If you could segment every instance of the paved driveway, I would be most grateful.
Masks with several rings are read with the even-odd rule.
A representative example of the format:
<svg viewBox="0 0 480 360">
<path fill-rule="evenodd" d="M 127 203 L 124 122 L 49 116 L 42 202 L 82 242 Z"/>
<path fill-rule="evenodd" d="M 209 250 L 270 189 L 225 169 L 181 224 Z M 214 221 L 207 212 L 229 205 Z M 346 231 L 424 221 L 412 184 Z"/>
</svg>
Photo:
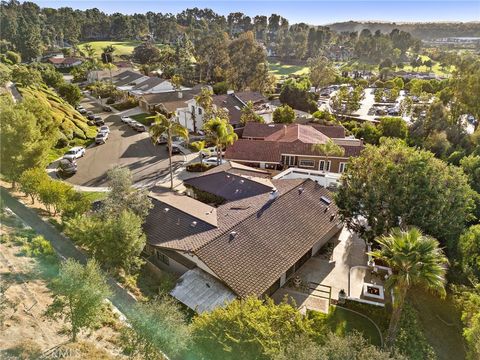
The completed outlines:
<svg viewBox="0 0 480 360">
<path fill-rule="evenodd" d="M 99 113 L 105 119 L 105 123 L 110 126 L 110 134 L 106 143 L 101 145 L 94 144 L 86 150 L 86 155 L 82 158 L 77 160 L 78 166 L 78 172 L 73 176 L 65 180 L 73 184 L 94 187 L 108 186 L 106 172 L 117 165 L 127 167 L 132 171 L 134 182 L 139 186 L 150 186 L 168 174 L 168 153 L 165 145 L 155 146 L 152 145 L 148 132 L 140 133 L 137 132 L 121 122 L 120 116 L 107 113 Z M 173 159 L 174 170 L 182 166 L 183 159 L 183 155 L 175 155 Z M 90 110 L 93 106 L 83 102 L 82 105 Z"/>
</svg>

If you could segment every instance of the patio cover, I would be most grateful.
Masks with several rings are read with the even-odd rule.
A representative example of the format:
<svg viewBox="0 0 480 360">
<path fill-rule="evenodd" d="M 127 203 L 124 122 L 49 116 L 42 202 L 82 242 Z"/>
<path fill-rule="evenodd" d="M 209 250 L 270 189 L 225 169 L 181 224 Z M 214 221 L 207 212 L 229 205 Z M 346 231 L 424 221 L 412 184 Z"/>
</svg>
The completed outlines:
<svg viewBox="0 0 480 360">
<path fill-rule="evenodd" d="M 206 311 L 211 311 L 217 307 L 224 306 L 229 302 L 233 300 L 237 297 L 234 293 L 213 276 L 198 268 L 195 268 L 184 273 L 179 279 L 175 287 L 169 294 L 190 308 L 198 313 L 202 313 Z"/>
</svg>

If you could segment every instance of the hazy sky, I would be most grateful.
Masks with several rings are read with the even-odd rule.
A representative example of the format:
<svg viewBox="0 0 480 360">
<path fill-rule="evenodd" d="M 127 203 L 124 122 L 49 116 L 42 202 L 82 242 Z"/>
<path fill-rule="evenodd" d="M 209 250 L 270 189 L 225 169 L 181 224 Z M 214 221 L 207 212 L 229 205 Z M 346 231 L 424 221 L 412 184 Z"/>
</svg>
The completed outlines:
<svg viewBox="0 0 480 360">
<path fill-rule="evenodd" d="M 56 8 L 65 6 L 79 9 L 98 8 L 107 13 L 121 12 L 130 14 L 135 13 L 144 13 L 148 11 L 167 13 L 177 13 L 187 8 L 210 8 L 220 14 L 226 15 L 231 12 L 242 12 L 250 16 L 276 13 L 285 17 L 292 23 L 299 22 L 305 22 L 311 24 L 326 24 L 337 21 L 356 20 L 374 20 L 403 22 L 416 21 L 480 21 L 480 0 L 458 1 L 439 0 L 435 1 L 391 0 L 375 1 L 311 0 L 307 1 L 265 0 L 258 1 L 250 0 L 235 0 L 225 1 L 217 0 L 203 1 L 181 0 L 176 1 L 154 0 L 101 0 L 97 1 L 87 0 L 31 0 L 43 7 L 52 7 Z"/>
</svg>

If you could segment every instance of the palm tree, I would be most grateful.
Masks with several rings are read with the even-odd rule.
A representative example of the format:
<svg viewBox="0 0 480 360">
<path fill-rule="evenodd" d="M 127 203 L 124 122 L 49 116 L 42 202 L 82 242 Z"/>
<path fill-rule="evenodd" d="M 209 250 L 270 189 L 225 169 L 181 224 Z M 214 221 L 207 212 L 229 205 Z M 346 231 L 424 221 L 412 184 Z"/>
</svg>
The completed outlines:
<svg viewBox="0 0 480 360">
<path fill-rule="evenodd" d="M 106 69 L 109 70 L 110 79 L 110 83 L 114 82 L 113 81 L 112 76 L 112 70 L 115 70 L 117 67 L 112 63 L 106 63 L 102 66 Z"/>
<path fill-rule="evenodd" d="M 151 136 L 152 141 L 154 145 L 158 144 L 160 137 L 165 134 L 167 135 L 167 143 L 169 154 L 169 167 L 171 184 L 171 188 L 173 191 L 173 181 L 172 158 L 172 137 L 177 136 L 182 138 L 188 141 L 189 134 L 188 129 L 184 127 L 179 123 L 174 120 L 172 114 L 166 116 L 157 112 L 155 116 L 149 117 L 154 119 L 153 123 L 150 127 L 149 132 Z"/>
<path fill-rule="evenodd" d="M 95 53 L 96 53 L 94 48 L 93 48 L 91 44 L 87 43 L 88 44 L 83 45 L 83 49 L 86 51 L 87 55 L 87 57 L 91 60 L 93 60 L 95 57 Z"/>
<path fill-rule="evenodd" d="M 217 154 L 217 163 L 220 164 L 222 157 L 222 152 L 223 148 L 234 143 L 238 139 L 238 135 L 234 131 L 233 126 L 225 119 L 219 117 L 215 117 L 204 123 L 203 128 L 206 134 L 207 141 L 212 143 L 216 146 Z"/>
<path fill-rule="evenodd" d="M 371 252 L 370 255 L 384 262 L 392 269 L 393 273 L 386 281 L 385 286 L 387 290 L 393 289 L 395 298 L 386 341 L 386 347 L 391 348 L 394 344 L 403 307 L 407 293 L 410 287 L 414 285 L 423 287 L 429 290 L 437 292 L 443 297 L 445 294 L 445 278 L 446 268 L 448 261 L 443 252 L 440 248 L 437 240 L 429 236 L 424 235 L 418 228 L 412 227 L 405 231 L 398 228 L 392 229 L 388 235 L 382 236 L 376 239 L 381 248 Z"/>
<path fill-rule="evenodd" d="M 336 144 L 333 140 L 329 139 L 324 143 L 322 144 L 314 144 L 312 147 L 312 151 L 320 154 L 325 156 L 326 160 L 325 170 L 328 167 L 328 171 L 332 170 L 328 166 L 329 158 L 331 156 L 343 156 L 345 152 L 344 148 Z"/>
</svg>

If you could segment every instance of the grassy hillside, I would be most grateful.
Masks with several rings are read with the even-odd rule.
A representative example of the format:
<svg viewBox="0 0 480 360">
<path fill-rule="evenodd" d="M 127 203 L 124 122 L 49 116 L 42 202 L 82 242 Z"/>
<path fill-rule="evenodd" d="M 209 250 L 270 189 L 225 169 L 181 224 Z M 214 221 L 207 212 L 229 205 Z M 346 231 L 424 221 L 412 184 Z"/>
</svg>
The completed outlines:
<svg viewBox="0 0 480 360">
<path fill-rule="evenodd" d="M 92 142 L 96 135 L 96 127 L 87 125 L 87 119 L 84 117 L 69 104 L 58 96 L 56 92 L 46 87 L 34 87 L 30 86 L 25 88 L 19 87 L 18 90 L 25 99 L 31 98 L 45 105 L 49 109 L 51 114 L 59 125 L 57 145 L 51 152 L 48 160 L 53 160 L 63 154 L 66 149 L 75 145 L 86 145 Z"/>
<path fill-rule="evenodd" d="M 269 63 L 269 71 L 278 78 L 283 76 L 296 75 L 303 75 L 307 74 L 309 70 L 307 66 L 303 66 L 295 65 L 284 64 L 280 62 L 271 62 L 273 63 Z"/>
<path fill-rule="evenodd" d="M 96 54 L 99 58 L 103 51 L 102 49 L 109 45 L 113 45 L 116 49 L 114 55 L 118 56 L 123 55 L 130 55 L 135 47 L 142 43 L 140 41 L 92 41 L 88 42 L 85 42 L 78 45 L 83 52 L 85 44 L 90 44 L 95 51 Z M 158 47 L 161 48 L 163 44 L 157 44 Z"/>
</svg>

